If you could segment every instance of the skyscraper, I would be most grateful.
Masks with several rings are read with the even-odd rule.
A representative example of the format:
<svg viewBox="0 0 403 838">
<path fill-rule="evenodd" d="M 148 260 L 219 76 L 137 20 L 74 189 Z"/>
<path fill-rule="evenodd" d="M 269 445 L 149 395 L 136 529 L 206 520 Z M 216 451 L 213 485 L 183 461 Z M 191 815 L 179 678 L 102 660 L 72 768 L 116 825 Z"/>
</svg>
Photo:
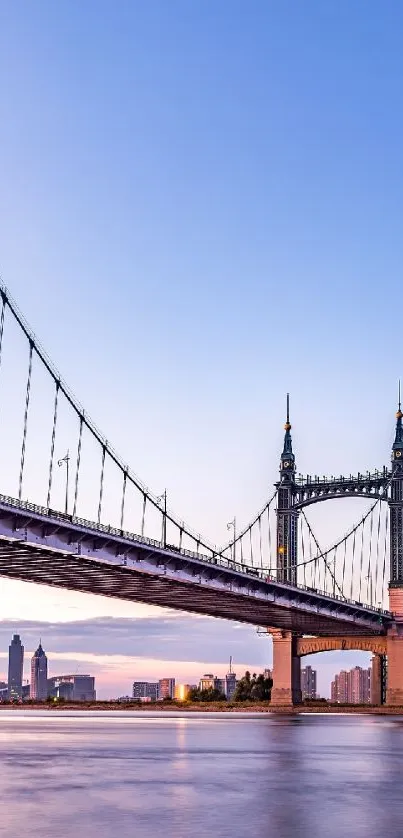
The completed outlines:
<svg viewBox="0 0 403 838">
<path fill-rule="evenodd" d="M 23 669 L 24 647 L 21 643 L 20 635 L 14 635 L 9 648 L 8 679 L 8 699 L 18 699 L 22 697 L 22 683 Z"/>
<path fill-rule="evenodd" d="M 47 677 L 47 657 L 40 643 L 31 660 L 31 676 L 30 699 L 46 700 L 48 694 Z"/>
<path fill-rule="evenodd" d="M 317 672 L 308 665 L 301 670 L 301 686 L 302 696 L 303 700 L 316 699 L 317 679 Z"/>
</svg>

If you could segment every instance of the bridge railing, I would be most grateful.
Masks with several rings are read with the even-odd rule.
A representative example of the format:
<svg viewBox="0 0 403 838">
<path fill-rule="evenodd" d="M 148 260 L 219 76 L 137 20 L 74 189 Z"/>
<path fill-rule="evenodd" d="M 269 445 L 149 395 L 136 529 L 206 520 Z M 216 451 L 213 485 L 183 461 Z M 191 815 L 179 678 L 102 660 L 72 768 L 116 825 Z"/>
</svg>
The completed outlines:
<svg viewBox="0 0 403 838">
<path fill-rule="evenodd" d="M 375 470 L 374 472 L 358 473 L 355 475 L 345 476 L 341 475 L 337 477 L 333 475 L 329 477 L 325 476 L 311 475 L 304 475 L 300 474 L 295 477 L 295 481 L 296 485 L 301 486 L 329 485 L 336 484 L 363 483 L 389 480 L 391 476 L 390 471 L 385 465 L 382 470 Z"/>
</svg>

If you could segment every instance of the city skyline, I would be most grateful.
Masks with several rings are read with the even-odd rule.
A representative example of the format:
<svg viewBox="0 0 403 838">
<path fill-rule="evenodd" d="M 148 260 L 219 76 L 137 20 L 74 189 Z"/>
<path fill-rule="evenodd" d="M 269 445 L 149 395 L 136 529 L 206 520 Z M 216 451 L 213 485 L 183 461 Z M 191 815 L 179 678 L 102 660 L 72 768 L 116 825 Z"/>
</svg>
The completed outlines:
<svg viewBox="0 0 403 838">
<path fill-rule="evenodd" d="M 247 670 L 261 672 L 271 667 L 271 642 L 265 638 L 257 639 L 253 628 L 246 632 L 243 626 L 226 622 L 221 623 L 221 638 L 218 645 L 215 621 L 208 618 L 181 617 L 179 635 L 177 619 L 164 616 L 161 620 L 144 618 L 140 621 L 103 619 L 69 624 L 54 623 L 50 626 L 44 623 L 18 624 L 20 636 L 29 640 L 24 642 L 25 650 L 23 680 L 25 684 L 30 680 L 30 662 L 41 636 L 49 659 L 49 676 L 56 677 L 70 671 L 78 674 L 90 671 L 96 676 L 98 699 L 107 699 L 129 694 L 136 672 L 139 680 L 152 682 L 164 677 L 175 677 L 178 683 L 198 683 L 202 673 L 213 672 L 223 679 L 229 670 L 229 657 L 233 657 L 232 667 L 239 678 Z M 321 697 L 330 698 L 331 682 L 337 670 L 348 669 L 358 664 L 365 668 L 370 665 L 371 653 L 345 651 L 324 653 L 304 657 L 304 666 L 311 666 L 317 673 L 317 691 Z M 17 624 L 0 621 L 0 680 L 7 681 L 8 646 L 13 634 L 17 633 Z M 144 656 L 144 645 L 147 640 L 153 654 L 150 658 Z M 254 654 L 247 654 L 255 638 Z M 135 643 L 137 654 L 129 654 Z M 98 647 L 104 650 L 104 656 L 97 651 Z M 161 656 L 161 643 L 166 657 Z"/>
</svg>

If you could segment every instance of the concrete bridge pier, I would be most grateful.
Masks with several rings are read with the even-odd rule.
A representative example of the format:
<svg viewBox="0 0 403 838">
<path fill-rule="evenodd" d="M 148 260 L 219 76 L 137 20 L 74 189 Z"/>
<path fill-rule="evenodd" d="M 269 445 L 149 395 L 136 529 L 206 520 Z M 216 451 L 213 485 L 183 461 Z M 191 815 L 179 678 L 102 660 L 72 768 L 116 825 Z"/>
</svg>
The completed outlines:
<svg viewBox="0 0 403 838">
<path fill-rule="evenodd" d="M 403 587 L 390 587 L 389 592 L 389 608 L 394 617 L 394 625 L 388 630 L 387 637 L 387 681 L 386 704 L 389 706 L 403 706 Z"/>
<path fill-rule="evenodd" d="M 371 661 L 371 705 L 380 706 L 382 703 L 382 692 L 383 694 L 382 683 L 383 673 L 382 660 L 383 656 L 379 654 L 374 654 Z"/>
<path fill-rule="evenodd" d="M 269 628 L 268 631 L 271 635 L 273 640 L 273 686 L 272 691 L 271 704 L 275 706 L 287 706 L 291 707 L 301 703 L 302 699 L 301 688 L 301 671 L 300 658 L 297 653 L 297 647 L 298 637 L 293 632 Z"/>
</svg>

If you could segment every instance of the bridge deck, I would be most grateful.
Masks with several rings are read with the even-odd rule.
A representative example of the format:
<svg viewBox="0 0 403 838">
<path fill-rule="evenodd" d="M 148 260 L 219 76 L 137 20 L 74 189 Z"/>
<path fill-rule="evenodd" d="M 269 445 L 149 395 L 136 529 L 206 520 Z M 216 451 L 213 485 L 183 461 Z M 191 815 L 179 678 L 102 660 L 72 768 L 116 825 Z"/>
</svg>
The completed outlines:
<svg viewBox="0 0 403 838">
<path fill-rule="evenodd" d="M 391 615 L 366 606 L 331 597 L 314 591 L 282 584 L 260 576 L 255 569 L 242 569 L 222 565 L 218 557 L 204 557 L 164 546 L 160 543 L 58 513 L 51 510 L 0 496 L 0 575 L 15 579 L 175 609 L 253 624 L 292 630 L 300 633 L 327 636 L 345 634 L 378 635 L 384 634 L 391 621 Z"/>
</svg>

